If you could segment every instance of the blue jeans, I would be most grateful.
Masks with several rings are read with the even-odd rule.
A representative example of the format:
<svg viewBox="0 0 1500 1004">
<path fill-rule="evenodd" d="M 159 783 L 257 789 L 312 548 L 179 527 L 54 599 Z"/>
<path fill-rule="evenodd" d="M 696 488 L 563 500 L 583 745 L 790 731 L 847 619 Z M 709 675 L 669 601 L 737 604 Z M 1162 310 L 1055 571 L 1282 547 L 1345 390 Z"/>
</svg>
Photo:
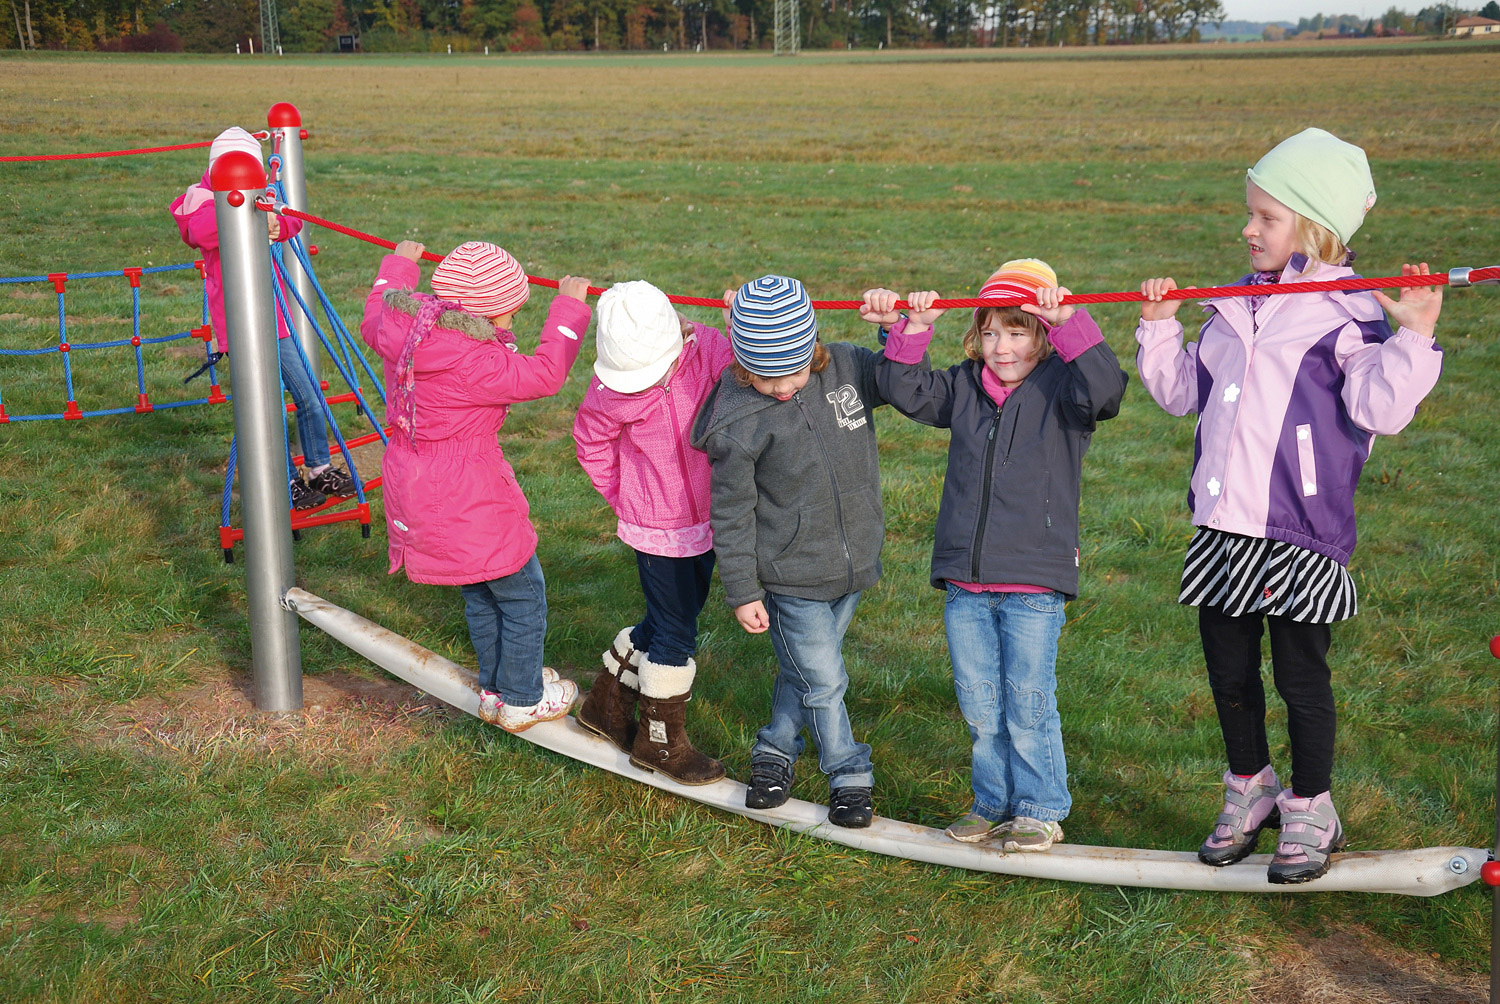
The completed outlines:
<svg viewBox="0 0 1500 1004">
<path fill-rule="evenodd" d="M 646 604 L 646 615 L 631 631 L 631 644 L 636 650 L 646 653 L 654 664 L 663 666 L 684 667 L 696 651 L 697 619 L 706 602 L 715 562 L 715 553 L 711 550 L 701 555 L 686 557 L 668 557 L 636 551 L 638 572 Z"/>
<path fill-rule="evenodd" d="M 818 747 L 820 768 L 829 778 L 830 789 L 848 786 L 873 787 L 874 779 L 870 746 L 855 741 L 843 697 L 849 683 L 841 653 L 842 641 L 859 600 L 859 591 L 825 602 L 767 593 L 763 600 L 770 620 L 769 633 L 780 666 L 773 692 L 770 723 L 758 731 L 751 757 L 771 755 L 793 763 L 805 748 L 801 732 L 805 725 Z"/>
<path fill-rule="evenodd" d="M 958 702 L 972 739 L 973 812 L 996 823 L 1018 816 L 1057 822 L 1068 815 L 1071 805 L 1056 695 L 1055 663 L 1058 637 L 1065 621 L 1064 602 L 1060 593 L 972 593 L 949 584 L 945 606 L 945 622 Z"/>
<path fill-rule="evenodd" d="M 297 409 L 295 416 L 299 441 L 304 454 L 305 463 L 310 469 L 330 464 L 330 453 L 321 401 L 307 368 L 294 347 L 282 340 L 278 347 L 281 380 Z M 288 446 L 289 480 L 296 480 L 297 471 L 291 464 L 291 454 Z"/>
<path fill-rule="evenodd" d="M 507 705 L 532 706 L 541 700 L 543 655 L 547 610 L 544 578 L 538 558 L 534 554 L 524 567 L 509 576 L 460 586 L 465 602 L 465 614 L 479 666 L 478 682 L 481 688 L 499 693 Z"/>
</svg>

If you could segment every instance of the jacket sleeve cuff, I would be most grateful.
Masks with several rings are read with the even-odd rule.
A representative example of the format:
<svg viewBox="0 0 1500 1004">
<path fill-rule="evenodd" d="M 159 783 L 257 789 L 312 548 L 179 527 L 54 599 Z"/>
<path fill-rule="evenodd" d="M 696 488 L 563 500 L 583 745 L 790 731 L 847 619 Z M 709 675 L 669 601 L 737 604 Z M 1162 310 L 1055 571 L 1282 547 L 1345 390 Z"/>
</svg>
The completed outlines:
<svg viewBox="0 0 1500 1004">
<path fill-rule="evenodd" d="M 920 363 L 930 344 L 934 334 L 934 329 L 929 327 L 927 331 L 911 335 L 905 334 L 909 318 L 903 317 L 888 329 L 888 337 L 885 347 L 885 358 L 890 361 L 909 365 Z"/>
<path fill-rule="evenodd" d="M 726 586 L 726 603 L 732 610 L 747 604 L 763 600 L 765 595 L 764 590 L 755 587 L 754 583 L 747 583 L 742 585 Z"/>
<path fill-rule="evenodd" d="M 1065 322 L 1049 330 L 1048 338 L 1054 349 L 1064 362 L 1072 362 L 1086 351 L 1104 341 L 1098 326 L 1086 309 L 1079 309 Z"/>
<path fill-rule="evenodd" d="M 1392 340 L 1414 348 L 1429 348 L 1441 351 L 1435 341 L 1435 336 L 1428 336 L 1403 326 L 1398 328 L 1393 336 Z"/>
<path fill-rule="evenodd" d="M 1179 320 L 1174 317 L 1158 320 L 1150 320 L 1140 319 L 1135 335 L 1137 342 L 1142 346 L 1166 340 L 1181 340 L 1183 328 Z"/>
</svg>

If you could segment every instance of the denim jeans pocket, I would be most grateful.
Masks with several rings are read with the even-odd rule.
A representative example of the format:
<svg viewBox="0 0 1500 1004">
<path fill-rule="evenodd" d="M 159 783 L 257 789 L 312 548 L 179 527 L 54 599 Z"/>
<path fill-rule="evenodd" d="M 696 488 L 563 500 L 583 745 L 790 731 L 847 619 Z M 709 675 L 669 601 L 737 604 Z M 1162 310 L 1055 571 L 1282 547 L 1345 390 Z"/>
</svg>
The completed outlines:
<svg viewBox="0 0 1500 1004">
<path fill-rule="evenodd" d="M 987 725 L 993 722 L 998 705 L 998 696 L 995 685 L 992 681 L 985 679 L 975 681 L 971 686 L 955 679 L 956 694 L 961 713 L 968 724 L 973 728 L 982 730 Z"/>
<path fill-rule="evenodd" d="M 1008 703 L 1009 719 L 1022 728 L 1029 730 L 1034 728 L 1042 719 L 1047 709 L 1047 694 L 1039 689 L 1018 687 L 1013 683 L 1007 682 L 1010 693 Z"/>
<path fill-rule="evenodd" d="M 1055 591 L 1051 591 L 1044 593 L 1016 593 L 1022 603 L 1034 610 L 1045 613 L 1053 613 L 1060 609 L 1063 604 L 1061 594 Z"/>
<path fill-rule="evenodd" d="M 945 583 L 945 603 L 951 603 L 966 591 L 950 583 Z"/>
</svg>

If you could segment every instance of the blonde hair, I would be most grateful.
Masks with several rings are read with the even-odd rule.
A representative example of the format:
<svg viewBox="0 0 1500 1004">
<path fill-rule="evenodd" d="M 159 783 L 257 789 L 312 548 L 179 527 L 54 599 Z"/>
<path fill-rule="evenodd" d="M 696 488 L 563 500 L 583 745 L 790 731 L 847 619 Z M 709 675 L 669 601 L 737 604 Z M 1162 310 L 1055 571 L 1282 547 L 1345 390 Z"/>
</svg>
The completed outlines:
<svg viewBox="0 0 1500 1004">
<path fill-rule="evenodd" d="M 820 340 L 814 344 L 813 355 L 810 364 L 810 373 L 820 373 L 826 368 L 832 356 Z M 730 370 L 737 384 L 742 387 L 750 387 L 756 377 L 736 360 L 731 363 Z"/>
<path fill-rule="evenodd" d="M 963 346 L 967 358 L 978 361 L 982 356 L 981 348 L 982 334 L 985 327 L 992 324 L 998 327 L 1014 326 L 1027 328 L 1033 335 L 1032 359 L 1039 364 L 1052 354 L 1052 346 L 1046 337 L 1046 330 L 1040 318 L 1017 307 L 982 307 L 974 311 L 974 318 L 963 339 Z"/>
<path fill-rule="evenodd" d="M 1344 265 L 1353 259 L 1353 252 L 1328 228 L 1300 214 L 1296 214 L 1294 235 L 1298 249 L 1310 260 L 1304 272 L 1312 270 L 1315 262 L 1322 262 L 1333 265 Z"/>
</svg>

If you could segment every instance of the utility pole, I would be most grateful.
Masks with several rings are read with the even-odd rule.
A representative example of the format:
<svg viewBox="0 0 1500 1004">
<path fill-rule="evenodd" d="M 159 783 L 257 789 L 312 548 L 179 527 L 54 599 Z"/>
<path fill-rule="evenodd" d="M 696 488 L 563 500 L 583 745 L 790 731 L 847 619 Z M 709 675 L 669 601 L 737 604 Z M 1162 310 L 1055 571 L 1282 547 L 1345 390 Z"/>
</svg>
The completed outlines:
<svg viewBox="0 0 1500 1004">
<path fill-rule="evenodd" d="M 261 31 L 264 54 L 280 54 L 279 29 L 276 5 L 276 0 L 259 0 Z"/>
<path fill-rule="evenodd" d="M 796 55 L 800 48 L 800 8 L 798 0 L 775 0 L 774 9 L 774 54 L 778 56 L 785 55 Z"/>
</svg>

